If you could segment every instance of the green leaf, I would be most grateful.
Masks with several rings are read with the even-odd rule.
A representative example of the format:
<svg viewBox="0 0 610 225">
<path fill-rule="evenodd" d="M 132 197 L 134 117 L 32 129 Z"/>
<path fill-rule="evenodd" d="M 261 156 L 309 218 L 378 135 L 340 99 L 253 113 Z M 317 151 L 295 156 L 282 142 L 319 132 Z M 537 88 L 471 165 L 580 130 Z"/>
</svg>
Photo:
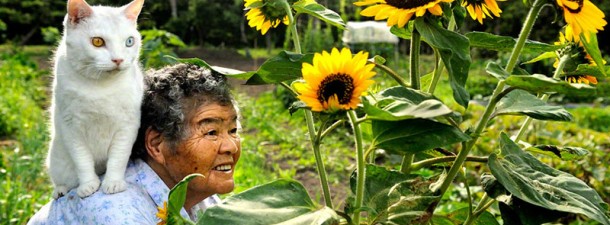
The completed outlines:
<svg viewBox="0 0 610 225">
<path fill-rule="evenodd" d="M 412 21 L 409 21 L 407 25 L 402 28 L 396 27 L 398 26 L 393 26 L 390 28 L 390 32 L 398 37 L 406 40 L 410 40 L 411 38 L 414 26 Z"/>
<path fill-rule="evenodd" d="M 557 54 L 554 52 L 544 52 L 538 56 L 528 61 L 523 63 L 524 64 L 529 64 L 537 62 L 545 59 L 556 58 L 557 58 Z"/>
<path fill-rule="evenodd" d="M 395 121 L 413 118 L 431 118 L 446 115 L 452 112 L 449 108 L 430 94 L 409 88 L 399 86 L 390 88 L 378 93 L 375 98 L 368 97 L 363 101 L 364 109 L 367 114 L 368 118 L 375 120 Z"/>
<path fill-rule="evenodd" d="M 167 55 L 164 57 L 172 59 L 180 63 L 190 64 L 199 66 L 200 67 L 207 68 L 211 70 L 212 70 L 212 68 L 208 63 L 201 59 L 197 58 L 178 58 L 168 55 Z"/>
<path fill-rule="evenodd" d="M 500 80 L 504 80 L 510 76 L 510 74 L 503 69 L 500 65 L 494 62 L 489 62 L 486 67 L 486 72 Z"/>
<path fill-rule="evenodd" d="M 538 145 L 532 146 L 528 144 L 525 146 L 524 150 L 538 153 L 550 156 L 556 157 L 565 161 L 571 161 L 581 159 L 589 154 L 588 150 L 578 147 L 567 147 L 551 145 Z"/>
<path fill-rule="evenodd" d="M 500 115 L 525 115 L 540 120 L 565 121 L 571 121 L 573 118 L 571 114 L 561 106 L 556 106 L 550 105 L 531 94 L 526 91 L 520 90 L 514 90 L 501 99 L 499 103 L 496 106 L 495 114 Z"/>
<path fill-rule="evenodd" d="M 339 14 L 317 3 L 308 1 L 300 1 L 292 5 L 294 9 L 298 13 L 305 13 L 315 17 L 341 29 L 345 29 L 345 23 Z"/>
<path fill-rule="evenodd" d="M 505 133 L 501 134 L 500 144 L 502 152 L 500 156 L 494 153 L 490 154 L 488 164 L 493 175 L 513 196 L 531 204 L 552 210 L 573 213 L 581 214 L 606 225 L 610 225 L 610 220 L 606 214 L 608 206 L 601 198 L 598 193 L 581 180 L 569 174 L 550 167 L 542 163 L 532 156 L 519 148 Z"/>
<path fill-rule="evenodd" d="M 196 177 L 205 177 L 204 175 L 195 173 L 197 174 L 191 174 L 187 176 L 170 190 L 168 198 L 168 206 L 167 210 L 168 216 L 168 223 L 172 221 L 172 224 L 181 224 L 188 223 L 189 221 L 181 217 L 180 212 L 184 205 L 186 198 L 187 187 L 189 182 Z"/>
<path fill-rule="evenodd" d="M 537 93 L 556 93 L 563 94 L 571 96 L 593 96 L 597 93 L 595 88 L 585 84 L 571 84 L 567 82 L 556 79 L 551 78 L 541 74 L 535 74 L 531 75 L 513 75 L 509 77 L 505 80 L 508 85 L 521 89 L 532 92 Z"/>
<path fill-rule="evenodd" d="M 586 51 L 591 57 L 597 65 L 599 69 L 603 74 L 605 77 L 606 75 L 606 71 L 604 67 L 604 60 L 599 49 L 597 38 L 597 35 L 594 33 L 590 33 L 589 37 L 588 39 L 584 37 L 585 33 L 583 33 L 585 32 L 581 33 L 581 42 L 583 45 Z"/>
<path fill-rule="evenodd" d="M 567 76 L 582 75 L 588 75 L 593 76 L 599 78 L 606 76 L 604 75 L 610 73 L 610 66 L 604 66 L 602 71 L 601 69 L 600 71 L 600 67 L 586 64 L 579 64 L 576 70 L 575 71 L 567 72 L 561 75 Z"/>
<path fill-rule="evenodd" d="M 391 153 L 396 154 L 416 153 L 426 150 L 431 149 L 469 140 L 469 136 L 465 134 L 455 127 L 425 119 L 409 119 L 393 122 L 372 120 L 373 140 L 373 145 L 378 148 L 381 148 Z"/>
<path fill-rule="evenodd" d="M 369 59 L 369 61 L 374 62 L 374 63 L 382 65 L 386 63 L 387 60 L 381 56 L 377 55 L 376 55 L 371 58 L 373 59 Z"/>
<path fill-rule="evenodd" d="M 207 209 L 198 221 L 198 224 L 301 224 L 324 225 L 337 224 L 340 218 L 332 209 L 314 204 L 307 192 L 301 184 L 292 180 L 281 179 L 263 185 L 257 186 L 238 194 L 226 198 L 223 203 Z"/>
<path fill-rule="evenodd" d="M 431 205 L 436 204 L 440 201 L 440 196 L 434 196 L 428 187 L 433 181 L 426 181 L 414 175 L 406 175 L 396 171 L 391 171 L 379 166 L 368 164 L 366 167 L 366 173 L 363 203 L 363 209 L 368 212 L 370 224 L 418 224 L 426 222 L 430 218 L 431 212 L 428 211 Z M 350 181 L 350 186 L 353 193 L 355 193 L 357 171 L 352 174 Z M 353 200 L 348 202 L 347 213 L 353 213 L 356 209 L 350 208 L 353 204 Z"/>
<path fill-rule="evenodd" d="M 310 109 L 310 107 L 306 105 L 307 104 L 301 101 L 296 101 L 291 104 L 292 105 L 288 108 L 290 115 L 291 115 L 298 111 L 300 109 Z"/>
<path fill-rule="evenodd" d="M 549 222 L 555 222 L 559 218 L 567 216 L 567 213 L 548 209 L 531 204 L 511 195 L 497 180 L 496 178 L 488 174 L 484 174 L 481 178 L 481 182 L 484 189 L 487 194 L 498 201 L 501 214 L 505 224 L 537 225 Z"/>
<path fill-rule="evenodd" d="M 464 88 L 468 77 L 469 68 L 471 63 L 470 50 L 470 46 L 467 38 L 458 33 L 446 29 L 442 27 L 435 21 L 424 20 L 424 19 L 420 17 L 415 20 L 415 27 L 421 35 L 423 41 L 427 43 L 434 48 L 438 50 L 448 72 L 450 85 L 453 91 L 453 96 L 457 103 L 467 108 L 470 97 L 468 91 Z"/>
<path fill-rule="evenodd" d="M 246 83 L 247 85 L 268 84 L 276 84 L 285 81 L 291 81 L 302 77 L 301 69 L 304 62 L 311 63 L 313 59 L 313 54 L 300 54 L 287 51 L 282 51 L 276 56 L 265 61 Z"/>
<path fill-rule="evenodd" d="M 501 51 L 508 52 L 512 51 L 516 43 L 516 39 L 512 37 L 495 35 L 490 33 L 482 32 L 472 32 L 464 34 L 470 40 L 470 46 L 480 48 L 497 51 Z M 539 42 L 527 40 L 522 51 L 528 53 L 540 54 L 544 52 L 552 52 L 562 47 Z"/>
<path fill-rule="evenodd" d="M 482 213 L 481 213 L 477 219 L 471 224 L 478 225 L 499 225 L 499 224 L 494 215 L 487 211 L 486 211 Z M 458 224 L 463 224 L 463 223 L 467 218 L 469 214 L 469 210 L 466 206 L 466 208 L 461 208 L 454 211 L 448 214 L 447 217 L 451 220 L 455 221 L 457 225 Z"/>
</svg>

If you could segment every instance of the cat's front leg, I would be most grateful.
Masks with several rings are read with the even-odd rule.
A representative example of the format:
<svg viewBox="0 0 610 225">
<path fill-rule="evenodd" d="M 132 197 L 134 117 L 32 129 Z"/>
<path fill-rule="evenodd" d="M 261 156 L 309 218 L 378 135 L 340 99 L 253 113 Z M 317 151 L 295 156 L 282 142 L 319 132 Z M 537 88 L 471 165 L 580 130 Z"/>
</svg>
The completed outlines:
<svg viewBox="0 0 610 225">
<path fill-rule="evenodd" d="M 87 146 L 83 143 L 75 141 L 69 151 L 72 159 L 76 167 L 76 171 L 79 182 L 79 186 L 77 188 L 77 192 L 78 196 L 82 198 L 87 197 L 96 192 L 99 188 L 100 184 L 100 180 L 95 171 L 95 162 L 92 154 Z"/>
<path fill-rule="evenodd" d="M 114 136 L 112 144 L 108 154 L 108 159 L 106 167 L 106 174 L 102 182 L 101 188 L 104 193 L 110 194 L 124 191 L 127 187 L 127 184 L 124 179 L 124 175 L 134 141 L 135 141 L 138 127 L 124 127 L 121 131 L 117 132 Z"/>
</svg>

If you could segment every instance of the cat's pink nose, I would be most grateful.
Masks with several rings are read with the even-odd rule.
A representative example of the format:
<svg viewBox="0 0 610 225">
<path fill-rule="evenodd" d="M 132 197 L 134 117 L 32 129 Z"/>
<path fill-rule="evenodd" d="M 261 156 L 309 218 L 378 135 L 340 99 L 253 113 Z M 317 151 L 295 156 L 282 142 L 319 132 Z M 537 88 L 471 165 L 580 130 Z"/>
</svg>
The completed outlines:
<svg viewBox="0 0 610 225">
<path fill-rule="evenodd" d="M 112 63 L 113 62 L 118 66 L 125 60 L 121 59 L 112 59 Z"/>
</svg>

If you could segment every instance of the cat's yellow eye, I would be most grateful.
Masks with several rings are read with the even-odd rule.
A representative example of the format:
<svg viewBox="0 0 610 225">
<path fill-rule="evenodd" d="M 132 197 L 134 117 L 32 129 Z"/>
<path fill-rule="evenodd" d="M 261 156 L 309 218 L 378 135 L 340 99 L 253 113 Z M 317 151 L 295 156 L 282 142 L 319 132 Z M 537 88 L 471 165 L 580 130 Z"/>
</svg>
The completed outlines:
<svg viewBox="0 0 610 225">
<path fill-rule="evenodd" d="M 101 47 L 105 45 L 105 43 L 104 39 L 103 39 L 99 37 L 93 37 L 91 41 L 92 45 L 96 47 Z"/>
<path fill-rule="evenodd" d="M 134 37 L 129 37 L 126 41 L 125 43 L 127 47 L 131 47 L 133 46 L 135 42 Z"/>
</svg>

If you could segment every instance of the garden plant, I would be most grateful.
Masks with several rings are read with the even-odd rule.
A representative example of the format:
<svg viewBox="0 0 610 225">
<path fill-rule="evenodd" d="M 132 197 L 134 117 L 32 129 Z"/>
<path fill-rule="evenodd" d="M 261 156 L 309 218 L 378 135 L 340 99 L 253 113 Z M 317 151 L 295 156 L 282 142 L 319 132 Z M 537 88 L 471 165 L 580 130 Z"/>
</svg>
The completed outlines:
<svg viewBox="0 0 610 225">
<path fill-rule="evenodd" d="M 323 196 L 323 206 L 311 199 L 303 185 L 294 180 L 282 179 L 255 187 L 227 198 L 220 205 L 207 209 L 199 218 L 198 224 L 534 224 L 556 222 L 566 218 L 582 217 L 600 224 L 610 225 L 607 203 L 588 184 L 572 175 L 549 166 L 535 157 L 540 154 L 552 155 L 563 160 L 573 160 L 588 154 L 588 150 L 579 147 L 528 143 L 526 136 L 532 133 L 532 120 L 570 121 L 574 118 L 564 107 L 546 103 L 551 95 L 595 96 L 597 80 L 610 72 L 599 50 L 596 33 L 606 25 L 603 14 L 590 0 L 525 0 L 521 3 L 524 10 L 529 11 L 518 38 L 481 32 L 459 33 L 459 26 L 469 17 L 483 24 L 487 19 L 500 20 L 502 11 L 495 0 L 433 0 L 413 1 L 391 0 L 357 0 L 353 4 L 362 8 L 360 15 L 386 21 L 393 34 L 410 42 L 409 74 L 400 74 L 386 66 L 384 58 L 344 48 L 312 53 L 302 52 L 296 18 L 302 15 L 311 16 L 343 30 L 345 23 L 339 14 L 312 0 L 245 0 L 247 24 L 264 34 L 282 24 L 288 26 L 292 47 L 269 59 L 255 71 L 230 76 L 247 80 L 247 84 L 275 84 L 289 90 L 297 99 L 290 108 L 291 112 L 303 111 L 312 153 L 315 157 Z M 340 209 L 336 206 L 328 182 L 324 157 L 321 153 L 325 138 L 343 124 L 349 124 L 355 145 L 353 151 L 356 167 L 349 181 L 350 196 Z M 472 60 L 469 52 L 474 48 L 510 53 L 508 60 L 487 63 L 486 72 L 498 80 L 495 89 L 484 105 L 485 111 L 476 118 L 468 118 L 470 98 L 466 85 Z M 443 207 L 447 192 L 472 175 L 464 166 L 465 162 L 483 164 L 485 169 L 475 171 L 475 179 L 484 187 L 476 192 L 465 186 L 468 206 L 439 214 L 437 208 Z M 500 147 L 488 153 L 475 155 L 481 137 L 497 118 L 511 115 L 523 116 L 517 132 L 500 131 L 496 138 Z M 193 223 L 180 216 L 188 181 L 200 174 L 193 174 L 172 189 L 168 202 L 157 214 L 163 224 L 188 224 Z M 541 10 L 556 11 L 558 24 L 565 24 L 555 43 L 545 43 L 528 40 Z M 434 70 L 423 76 L 419 74 L 420 52 L 422 42 L 431 47 L 436 57 Z M 442 101 L 434 93 L 441 79 L 447 79 L 452 89 L 454 106 Z M 541 60 L 554 60 L 554 74 L 526 70 L 524 65 Z M 399 155 L 402 161 L 395 165 L 376 163 L 377 154 Z M 373 76 L 390 76 L 396 84 L 389 87 L 376 87 Z M 204 61 L 196 58 L 178 60 L 207 66 Z M 432 168 L 442 168 L 439 173 L 427 174 L 420 172 Z M 524 51 L 536 56 L 525 60 L 521 56 Z"/>
</svg>

